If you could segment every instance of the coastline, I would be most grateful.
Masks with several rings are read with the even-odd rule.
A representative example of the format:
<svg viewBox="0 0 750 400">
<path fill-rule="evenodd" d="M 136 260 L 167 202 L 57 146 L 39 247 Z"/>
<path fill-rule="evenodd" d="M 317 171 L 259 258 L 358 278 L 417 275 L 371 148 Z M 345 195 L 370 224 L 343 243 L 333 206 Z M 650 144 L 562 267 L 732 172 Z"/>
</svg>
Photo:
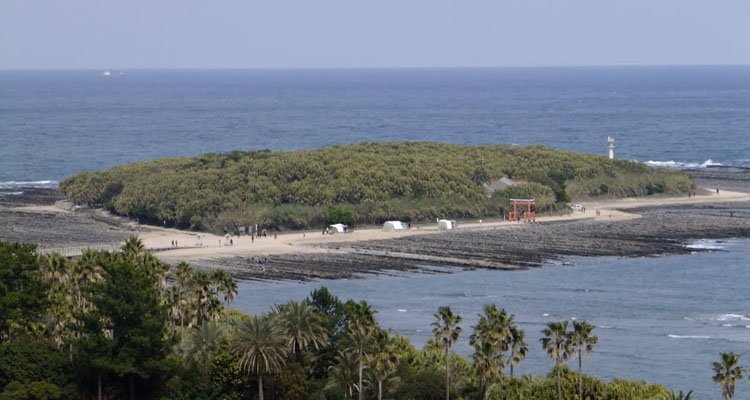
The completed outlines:
<svg viewBox="0 0 750 400">
<path fill-rule="evenodd" d="M 225 246 L 223 237 L 201 232 L 201 246 L 196 245 L 197 233 L 142 225 L 109 214 L 101 210 L 68 211 L 54 206 L 54 197 L 41 193 L 13 204 L 0 203 L 0 236 L 3 240 L 36 242 L 42 252 L 59 252 L 67 256 L 76 255 L 86 248 L 106 250 L 117 248 L 127 236 L 136 235 L 163 261 L 174 264 L 184 261 L 203 269 L 224 269 L 241 279 L 262 280 L 297 280 L 350 278 L 392 270 L 407 271 L 428 271 L 433 267 L 479 268 L 509 270 L 525 269 L 550 264 L 565 264 L 567 256 L 613 256 L 630 257 L 688 253 L 701 250 L 685 247 L 687 240 L 750 237 L 750 194 L 742 192 L 704 190 L 698 195 L 689 197 L 652 197 L 580 202 L 587 211 L 539 217 L 536 223 L 518 223 L 503 221 L 462 221 L 456 231 L 440 232 L 434 224 L 414 227 L 406 232 L 385 232 L 378 228 L 359 229 L 350 234 L 322 235 L 320 231 L 300 231 L 251 240 L 248 236 L 232 237 L 233 246 Z M 38 202 L 33 205 L 23 204 L 26 200 Z M 174 239 L 179 247 L 171 246 Z"/>
</svg>

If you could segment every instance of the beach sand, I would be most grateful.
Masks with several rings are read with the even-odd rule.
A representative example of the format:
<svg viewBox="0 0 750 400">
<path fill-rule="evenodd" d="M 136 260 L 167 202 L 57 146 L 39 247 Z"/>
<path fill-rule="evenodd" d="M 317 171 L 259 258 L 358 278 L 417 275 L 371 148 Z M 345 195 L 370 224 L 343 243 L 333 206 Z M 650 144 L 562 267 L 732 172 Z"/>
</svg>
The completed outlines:
<svg viewBox="0 0 750 400">
<path fill-rule="evenodd" d="M 586 201 L 580 203 L 586 212 L 575 211 L 562 215 L 539 216 L 534 224 L 496 220 L 460 221 L 457 231 L 440 232 L 435 224 L 412 225 L 412 229 L 401 232 L 385 232 L 379 227 L 358 229 L 346 234 L 323 235 L 320 231 L 298 231 L 253 239 L 249 236 L 232 236 L 232 246 L 226 245 L 227 237 L 206 233 L 198 233 L 143 225 L 97 210 L 68 211 L 49 204 L 26 206 L 13 204 L 0 205 L 0 239 L 38 243 L 42 252 L 58 252 L 67 256 L 77 255 L 86 248 L 109 250 L 117 249 L 129 235 L 137 235 L 161 260 L 173 264 L 185 261 L 204 269 L 220 268 L 250 279 L 301 279 L 350 277 L 365 273 L 378 273 L 386 269 L 411 270 L 434 266 L 450 266 L 468 268 L 516 269 L 538 266 L 566 255 L 644 255 L 679 252 L 684 248 L 667 241 L 690 239 L 692 231 L 708 237 L 750 236 L 750 218 L 729 218 L 729 214 L 708 218 L 700 214 L 706 210 L 724 207 L 728 204 L 750 204 L 750 193 L 703 189 L 698 195 L 689 197 L 652 197 Z M 668 215 L 649 215 L 645 223 L 642 217 L 645 210 L 672 210 L 676 208 L 694 208 L 693 212 Z M 645 230 L 655 238 L 662 236 L 664 240 L 641 240 L 637 236 Z"/>
</svg>

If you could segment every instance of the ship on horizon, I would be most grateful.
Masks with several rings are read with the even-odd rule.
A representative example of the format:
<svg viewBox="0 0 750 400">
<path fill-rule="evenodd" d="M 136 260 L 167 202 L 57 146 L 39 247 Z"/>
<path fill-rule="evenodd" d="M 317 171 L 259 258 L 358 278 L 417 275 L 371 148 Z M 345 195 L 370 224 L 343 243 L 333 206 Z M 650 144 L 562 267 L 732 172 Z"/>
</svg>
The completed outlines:
<svg viewBox="0 0 750 400">
<path fill-rule="evenodd" d="M 120 71 L 113 71 L 108 69 L 103 72 L 102 76 L 106 78 L 115 78 L 127 76 L 124 72 Z"/>
</svg>

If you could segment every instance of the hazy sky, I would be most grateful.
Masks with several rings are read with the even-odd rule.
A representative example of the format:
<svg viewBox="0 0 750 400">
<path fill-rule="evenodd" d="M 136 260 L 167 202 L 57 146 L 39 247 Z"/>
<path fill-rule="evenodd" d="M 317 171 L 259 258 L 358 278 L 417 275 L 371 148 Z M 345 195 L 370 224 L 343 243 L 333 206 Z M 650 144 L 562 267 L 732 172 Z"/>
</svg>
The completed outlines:
<svg viewBox="0 0 750 400">
<path fill-rule="evenodd" d="M 0 69 L 111 68 L 253 68 L 533 66 L 664 64 L 750 64 L 750 0 L 361 0 L 59 0 L 0 0 Z"/>
</svg>

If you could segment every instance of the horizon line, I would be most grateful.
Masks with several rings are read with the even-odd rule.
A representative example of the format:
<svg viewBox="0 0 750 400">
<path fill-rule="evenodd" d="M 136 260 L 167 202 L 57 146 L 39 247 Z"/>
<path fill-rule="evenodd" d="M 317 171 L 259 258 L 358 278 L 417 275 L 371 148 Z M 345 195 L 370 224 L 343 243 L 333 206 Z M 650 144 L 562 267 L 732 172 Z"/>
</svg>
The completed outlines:
<svg viewBox="0 0 750 400">
<path fill-rule="evenodd" d="M 151 71 L 166 70 L 189 71 L 282 71 L 339 70 L 343 71 L 350 70 L 468 70 L 511 69 L 569 69 L 592 68 L 653 68 L 686 67 L 696 68 L 707 67 L 750 67 L 750 63 L 745 64 L 603 64 L 581 65 L 525 65 L 503 66 L 382 66 L 364 67 L 360 66 L 342 67 L 331 66 L 281 67 L 115 67 L 89 67 L 33 68 L 10 68 L 0 67 L 0 71 L 4 72 L 65 71 L 99 71 L 104 70 L 125 71 L 129 70 L 136 71 Z"/>
</svg>

